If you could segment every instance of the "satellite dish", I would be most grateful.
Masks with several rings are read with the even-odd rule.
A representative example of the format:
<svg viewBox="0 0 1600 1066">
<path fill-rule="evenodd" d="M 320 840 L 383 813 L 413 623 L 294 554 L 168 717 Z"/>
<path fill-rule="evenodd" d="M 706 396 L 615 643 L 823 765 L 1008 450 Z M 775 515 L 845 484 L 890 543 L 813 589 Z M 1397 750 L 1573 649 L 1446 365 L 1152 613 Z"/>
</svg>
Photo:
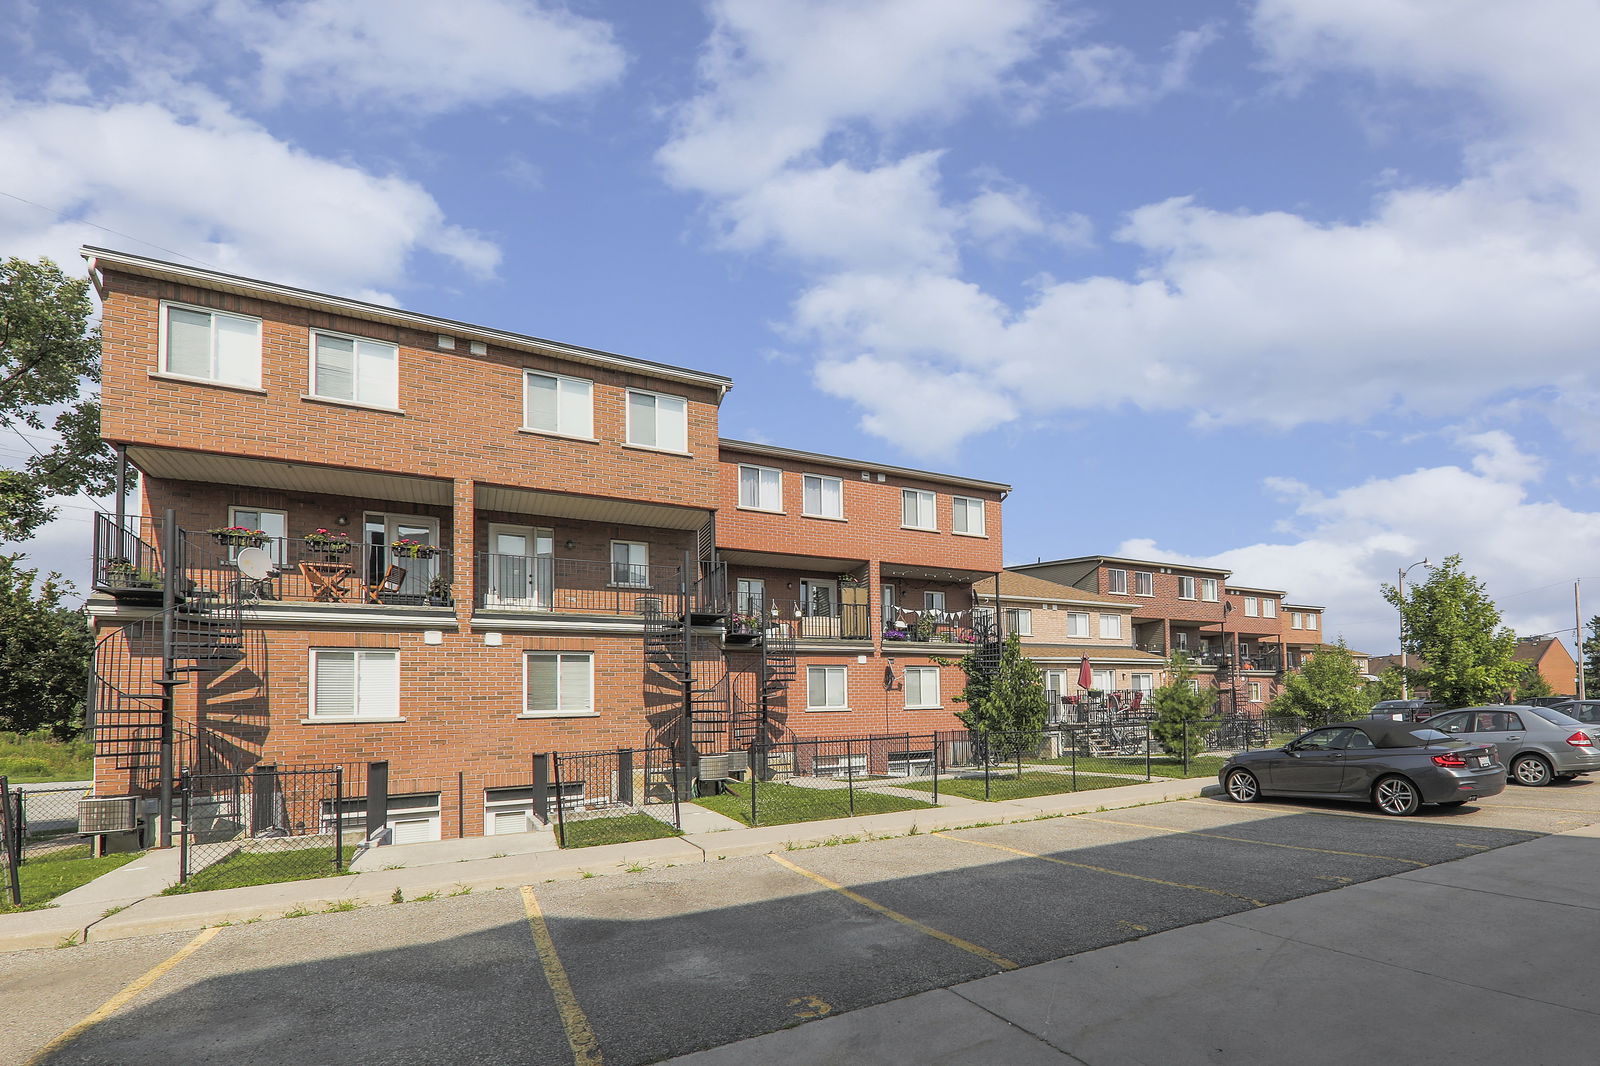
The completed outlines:
<svg viewBox="0 0 1600 1066">
<path fill-rule="evenodd" d="M 258 547 L 248 547 L 240 550 L 236 558 L 236 564 L 241 574 L 252 580 L 261 580 L 273 575 L 275 571 L 273 560 L 267 551 Z"/>
</svg>

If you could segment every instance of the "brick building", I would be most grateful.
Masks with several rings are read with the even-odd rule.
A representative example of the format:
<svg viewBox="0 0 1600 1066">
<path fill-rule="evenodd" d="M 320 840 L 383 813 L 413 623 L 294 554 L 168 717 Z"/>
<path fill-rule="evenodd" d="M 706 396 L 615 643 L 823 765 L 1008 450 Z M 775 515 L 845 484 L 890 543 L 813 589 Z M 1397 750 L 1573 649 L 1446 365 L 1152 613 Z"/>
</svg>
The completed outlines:
<svg viewBox="0 0 1600 1066">
<path fill-rule="evenodd" d="M 532 753 L 659 745 L 692 755 L 756 736 L 844 736 L 951 728 L 961 673 L 934 660 L 967 652 L 980 638 L 971 587 L 1001 570 L 1001 484 L 718 438 L 718 410 L 733 382 L 725 377 L 117 252 L 84 249 L 103 308 L 102 434 L 139 476 L 135 506 L 96 523 L 94 595 L 97 792 L 149 791 L 162 715 L 161 681 L 170 681 L 179 761 L 202 767 L 390 762 L 390 788 L 410 810 L 405 840 L 495 832 L 533 809 L 525 783 Z"/>
</svg>

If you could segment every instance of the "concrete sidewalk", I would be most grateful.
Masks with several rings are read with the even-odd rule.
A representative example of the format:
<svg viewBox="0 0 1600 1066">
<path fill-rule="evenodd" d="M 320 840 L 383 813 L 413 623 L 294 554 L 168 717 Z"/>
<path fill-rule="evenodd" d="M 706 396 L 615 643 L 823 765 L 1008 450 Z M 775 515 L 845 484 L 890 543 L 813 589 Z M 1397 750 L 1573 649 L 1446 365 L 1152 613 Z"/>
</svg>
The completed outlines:
<svg viewBox="0 0 1600 1066">
<path fill-rule="evenodd" d="M 1600 1038 L 1600 989 L 1595 982 L 1595 923 L 1600 917 L 1600 826 L 1589 827 L 1202 923 L 833 1017 L 668 1061 L 679 1066 L 961 1066 L 1002 1061 L 1010 1066 L 1229 1063 L 1235 1066 L 1364 1062 L 1469 1063 L 1593 1061 Z"/>
<path fill-rule="evenodd" d="M 167 896 L 157 894 L 171 881 L 167 864 L 176 864 L 175 850 L 135 862 L 125 877 L 109 882 L 110 874 L 59 898 L 57 907 L 0 917 L 0 951 L 53 946 L 71 938 L 81 942 L 117 939 L 281 917 L 290 912 L 318 911 L 345 900 L 365 905 L 390 903 L 397 891 L 406 899 L 618 873 L 630 867 L 696 864 L 728 857 L 786 851 L 851 838 L 892 837 L 983 823 L 995 824 L 1196 797 L 1217 787 L 1206 778 L 1155 782 L 1004 802 L 977 803 L 768 827 L 695 831 L 710 821 L 688 822 L 686 836 L 568 850 L 550 850 L 547 834 L 528 834 L 518 846 L 507 844 L 518 837 L 475 838 L 379 848 L 365 855 L 361 869 L 345 876 Z"/>
</svg>

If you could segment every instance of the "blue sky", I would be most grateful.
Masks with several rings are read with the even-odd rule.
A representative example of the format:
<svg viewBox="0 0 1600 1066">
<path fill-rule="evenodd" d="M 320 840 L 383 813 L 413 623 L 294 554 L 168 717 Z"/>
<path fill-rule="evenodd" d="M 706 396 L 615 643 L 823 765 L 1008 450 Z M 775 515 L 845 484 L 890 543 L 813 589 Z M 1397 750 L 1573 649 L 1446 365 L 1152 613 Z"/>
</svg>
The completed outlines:
<svg viewBox="0 0 1600 1066">
<path fill-rule="evenodd" d="M 1524 634 L 1571 628 L 1571 581 L 1590 577 L 1600 607 L 1596 338 L 1600 331 L 1600 135 L 1587 113 L 1600 82 L 1587 42 L 1600 38 L 1600 9 L 1586 0 L 1485 4 L 1446 0 L 1259 0 L 1160 2 L 729 0 L 701 5 L 503 0 L 138 0 L 117 5 L 14 2 L 0 43 L 0 254 L 54 256 L 76 268 L 80 242 L 118 247 L 731 375 L 724 435 L 997 478 L 1016 485 L 1005 511 L 1008 561 L 1114 551 L 1207 561 L 1330 610 L 1330 629 L 1371 653 L 1393 650 L 1394 617 L 1376 591 L 1398 566 L 1459 551 Z M 87 501 L 75 500 L 31 551 L 35 561 L 81 575 Z M 0 460 L 23 454 L 15 435 L 0 441 Z"/>
</svg>

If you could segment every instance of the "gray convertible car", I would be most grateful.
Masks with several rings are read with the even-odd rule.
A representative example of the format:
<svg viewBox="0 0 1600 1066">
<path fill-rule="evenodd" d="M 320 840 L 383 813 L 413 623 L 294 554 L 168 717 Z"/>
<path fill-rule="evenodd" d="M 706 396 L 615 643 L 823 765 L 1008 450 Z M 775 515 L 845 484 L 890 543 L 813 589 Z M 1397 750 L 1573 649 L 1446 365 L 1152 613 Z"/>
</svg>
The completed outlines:
<svg viewBox="0 0 1600 1066">
<path fill-rule="evenodd" d="M 1372 802 L 1384 814 L 1401 816 L 1415 813 L 1426 802 L 1450 807 L 1501 793 L 1506 786 L 1507 774 L 1492 745 L 1465 741 L 1430 728 L 1430 724 L 1365 719 L 1312 730 L 1279 749 L 1249 751 L 1233 754 L 1222 767 L 1218 779 L 1231 799 L 1246 804 L 1268 795 Z"/>
</svg>

